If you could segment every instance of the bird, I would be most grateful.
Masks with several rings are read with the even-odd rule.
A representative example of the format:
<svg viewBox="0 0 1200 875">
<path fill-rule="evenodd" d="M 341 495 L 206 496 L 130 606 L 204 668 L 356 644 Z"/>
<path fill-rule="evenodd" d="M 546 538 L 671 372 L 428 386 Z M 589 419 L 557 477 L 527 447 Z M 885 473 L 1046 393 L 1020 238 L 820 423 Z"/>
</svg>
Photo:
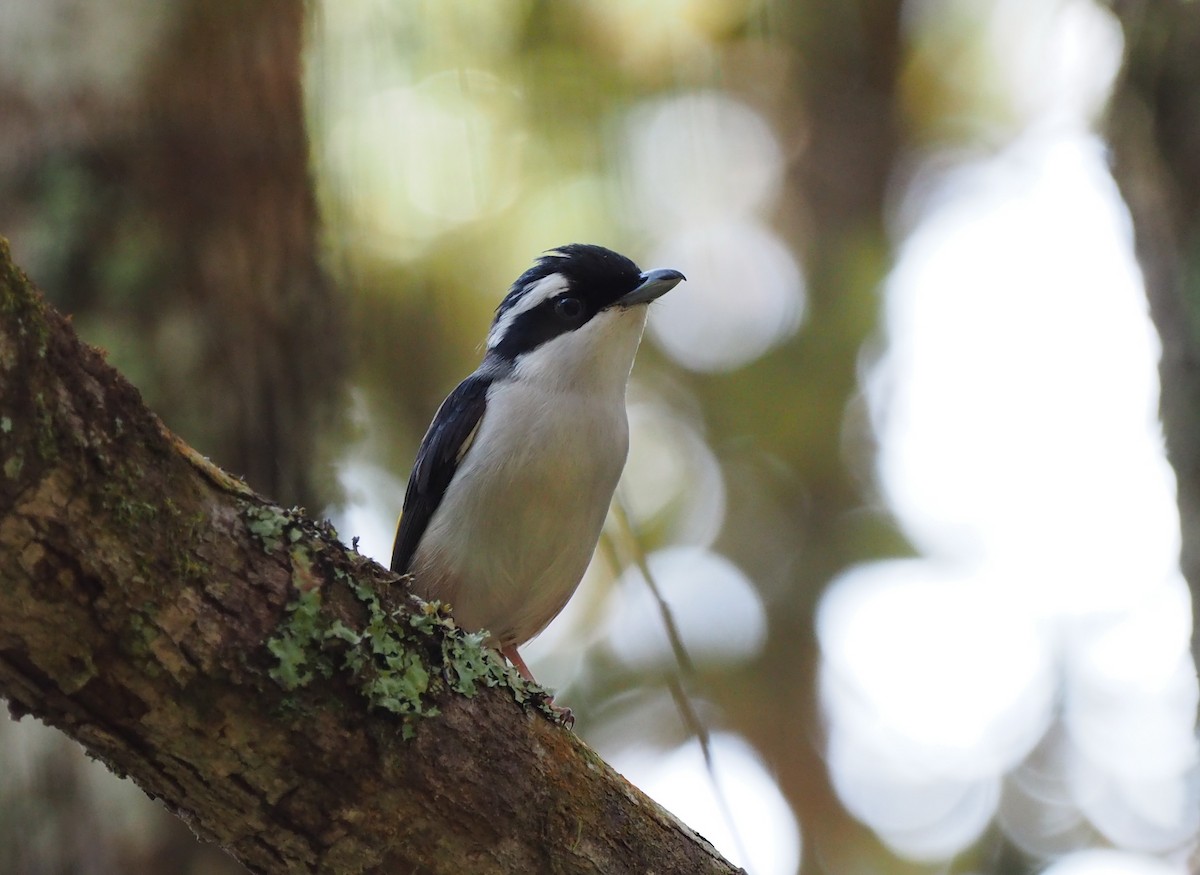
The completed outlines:
<svg viewBox="0 0 1200 875">
<path fill-rule="evenodd" d="M 546 251 L 515 280 L 495 310 L 481 364 L 444 399 L 422 439 L 407 485 L 392 554 L 391 570 L 409 577 L 410 591 L 428 601 L 441 600 L 464 631 L 487 633 L 486 643 L 500 651 L 525 679 L 537 683 L 517 649 L 540 633 L 565 606 L 580 582 L 594 553 L 628 450 L 626 388 L 647 319 L 648 305 L 686 278 L 673 268 L 643 271 L 630 259 L 600 245 L 574 243 Z"/>
</svg>

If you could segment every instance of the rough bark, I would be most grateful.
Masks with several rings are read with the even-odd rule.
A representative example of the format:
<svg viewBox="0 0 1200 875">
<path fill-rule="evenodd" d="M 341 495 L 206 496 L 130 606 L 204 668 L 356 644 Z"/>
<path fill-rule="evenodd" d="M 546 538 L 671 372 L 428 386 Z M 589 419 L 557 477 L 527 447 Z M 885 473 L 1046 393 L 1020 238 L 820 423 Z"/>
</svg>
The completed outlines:
<svg viewBox="0 0 1200 875">
<path fill-rule="evenodd" d="M 1126 63 L 1111 110 L 1108 133 L 1114 150 L 1114 173 L 1133 218 L 1137 254 L 1142 267 L 1151 314 L 1163 344 L 1160 372 L 1162 384 L 1161 413 L 1169 458 L 1176 474 L 1182 529 L 1181 565 L 1193 595 L 1193 656 L 1200 663 L 1200 530 L 1200 364 L 1200 101 L 1195 97 L 1200 80 L 1200 55 L 1195 51 L 1200 34 L 1200 7 L 1193 3 L 1122 0 L 1112 5 L 1123 25 L 1126 41 Z"/>
<path fill-rule="evenodd" d="M 0 243 L 0 691 L 15 713 L 31 713 L 69 734 L 184 818 L 201 837 L 219 843 L 254 872 L 733 872 L 709 845 L 617 775 L 570 732 L 546 717 L 544 694 L 528 686 L 437 609 L 411 602 L 388 572 L 340 545 L 329 531 L 266 501 L 189 450 L 144 408 L 139 395 L 31 289 Z"/>
</svg>

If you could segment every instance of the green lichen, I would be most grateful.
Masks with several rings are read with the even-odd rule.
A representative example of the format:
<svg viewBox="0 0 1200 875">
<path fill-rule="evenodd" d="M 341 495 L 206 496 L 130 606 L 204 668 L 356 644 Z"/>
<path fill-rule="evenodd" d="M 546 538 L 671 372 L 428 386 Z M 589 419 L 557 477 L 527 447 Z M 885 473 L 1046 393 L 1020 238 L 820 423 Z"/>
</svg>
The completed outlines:
<svg viewBox="0 0 1200 875">
<path fill-rule="evenodd" d="M 320 679 L 341 678 L 373 708 L 399 717 L 404 737 L 412 737 L 420 720 L 439 714 L 436 702 L 450 690 L 471 697 L 482 687 L 508 686 L 519 703 L 537 707 L 556 720 L 561 716 L 550 707 L 547 692 L 527 682 L 486 644 L 487 632 L 464 633 L 438 601 L 397 609 L 386 606 L 378 593 L 339 564 L 325 560 L 326 544 L 336 541 L 336 533 L 328 523 L 311 524 L 300 510 L 245 504 L 242 514 L 248 530 L 269 552 L 288 547 L 294 595 L 275 634 L 266 644 L 275 661 L 269 676 L 287 692 L 294 692 Z M 326 603 L 325 583 L 327 576 L 358 605 L 347 616 L 345 600 L 337 601 L 341 611 Z"/>
<path fill-rule="evenodd" d="M 139 466 L 122 462 L 109 465 L 113 475 L 107 479 L 100 489 L 100 501 L 102 508 L 108 512 L 115 521 L 127 527 L 138 526 L 151 522 L 157 517 L 158 509 L 156 505 L 148 501 L 138 499 L 137 496 L 146 494 L 143 472 Z"/>
<path fill-rule="evenodd" d="M 159 628 L 150 618 L 156 610 L 154 604 L 142 604 L 141 612 L 130 613 L 125 633 L 120 640 L 120 647 L 122 652 L 138 660 L 142 670 L 152 677 L 158 677 L 163 671 L 162 664 L 155 659 L 145 659 L 153 654 L 155 641 L 162 634 Z"/>
<path fill-rule="evenodd" d="M 208 520 L 203 512 L 197 511 L 187 517 L 169 498 L 164 505 L 171 516 L 184 531 L 184 535 L 172 557 L 172 569 L 175 576 L 184 581 L 210 580 L 212 576 L 209 564 L 200 557 L 196 548 L 207 530 Z"/>
<path fill-rule="evenodd" d="M 292 551 L 293 582 L 299 584 L 297 596 L 287 607 L 287 615 L 278 632 L 266 645 L 277 661 L 269 675 L 288 692 L 307 686 L 319 677 L 328 678 L 342 671 L 371 707 L 392 713 L 403 720 L 403 735 L 410 738 L 415 730 L 415 719 L 436 715 L 437 710 L 430 700 L 430 675 L 424 664 L 421 652 L 406 637 L 405 628 L 397 614 L 387 612 L 372 591 L 362 602 L 367 611 L 367 621 L 361 633 L 323 610 L 322 590 L 313 584 L 310 558 L 297 548 Z M 282 531 L 267 537 L 282 538 Z"/>
<path fill-rule="evenodd" d="M 308 684 L 313 678 L 314 656 L 319 654 L 320 645 L 328 631 L 322 624 L 320 590 L 315 588 L 303 593 L 287 607 L 288 617 L 279 634 L 268 641 L 267 646 L 277 660 L 276 666 L 270 670 L 271 677 L 286 690 L 291 691 Z M 328 676 L 332 671 L 324 672 Z"/>
<path fill-rule="evenodd" d="M 161 581 L 166 586 L 176 582 L 206 582 L 212 577 L 210 566 L 197 550 L 211 527 L 206 511 L 190 507 L 186 498 L 187 484 L 163 479 L 160 472 L 123 458 L 111 448 L 97 444 L 92 449 L 98 462 L 109 474 L 98 488 L 98 509 L 112 526 L 135 544 L 143 543 L 149 532 L 170 532 L 170 537 L 163 540 L 169 551 L 165 554 L 153 549 L 134 549 L 127 552 L 128 559 L 135 567 L 138 579 Z"/>
<path fill-rule="evenodd" d="M 36 443 L 39 459 L 46 463 L 53 463 L 58 459 L 59 451 L 54 416 L 45 399 L 44 393 L 39 391 L 34 395 L 35 415 Z"/>
<path fill-rule="evenodd" d="M 23 340 L 32 339 L 37 358 L 45 358 L 49 335 L 44 301 L 33 291 L 30 283 L 23 273 L 12 264 L 10 251 L 6 240 L 0 237 L 0 309 L 8 325 L 14 327 L 18 337 Z"/>
<path fill-rule="evenodd" d="M 318 678 L 343 677 L 372 708 L 390 713 L 401 719 L 403 737 L 412 738 L 419 720 L 438 715 L 437 698 L 449 689 L 471 698 L 482 687 L 509 686 L 518 702 L 537 706 L 553 717 L 545 691 L 522 680 L 486 642 L 487 633 L 463 633 L 439 602 L 422 603 L 417 610 L 389 610 L 372 588 L 339 569 L 332 575 L 344 584 L 365 613 L 360 627 L 354 628 L 328 611 L 312 571 L 311 558 L 298 547 L 292 550 L 293 580 L 297 592 L 276 635 L 267 644 L 276 661 L 269 674 L 284 690 L 291 692 L 307 686 Z"/>
<path fill-rule="evenodd" d="M 288 512 L 274 506 L 263 505 L 261 506 L 248 506 L 244 511 L 248 529 L 259 541 L 266 550 L 271 551 L 278 550 L 282 546 L 284 536 L 294 521 Z"/>
<path fill-rule="evenodd" d="M 442 641 L 442 660 L 445 667 L 444 675 L 451 688 L 465 696 L 472 697 L 476 694 L 478 686 L 493 687 L 505 681 L 511 681 L 509 669 L 495 651 L 483 644 L 487 638 L 487 632 L 459 633 L 445 636 Z M 512 686 L 518 701 L 523 702 L 529 698 L 523 680 Z M 422 618 L 414 615 L 412 622 L 419 623 Z"/>
<path fill-rule="evenodd" d="M 158 508 L 150 502 L 128 497 L 137 494 L 124 484 L 113 483 L 104 486 L 101 491 L 102 499 L 105 505 L 119 522 L 126 525 L 140 525 L 151 522 L 158 516 Z"/>
</svg>

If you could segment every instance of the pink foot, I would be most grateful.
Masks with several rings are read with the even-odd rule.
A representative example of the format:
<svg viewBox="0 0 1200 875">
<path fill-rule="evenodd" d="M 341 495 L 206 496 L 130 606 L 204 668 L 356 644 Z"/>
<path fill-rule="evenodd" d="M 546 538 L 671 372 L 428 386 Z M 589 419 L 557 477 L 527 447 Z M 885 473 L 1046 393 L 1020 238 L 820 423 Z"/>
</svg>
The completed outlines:
<svg viewBox="0 0 1200 875">
<path fill-rule="evenodd" d="M 537 682 L 515 646 L 501 648 L 501 652 L 527 681 L 537 684 Z M 554 701 L 553 697 L 547 697 L 547 703 L 558 716 L 561 723 L 569 729 L 573 728 L 575 720 L 573 713 L 569 708 L 558 706 Z"/>
</svg>

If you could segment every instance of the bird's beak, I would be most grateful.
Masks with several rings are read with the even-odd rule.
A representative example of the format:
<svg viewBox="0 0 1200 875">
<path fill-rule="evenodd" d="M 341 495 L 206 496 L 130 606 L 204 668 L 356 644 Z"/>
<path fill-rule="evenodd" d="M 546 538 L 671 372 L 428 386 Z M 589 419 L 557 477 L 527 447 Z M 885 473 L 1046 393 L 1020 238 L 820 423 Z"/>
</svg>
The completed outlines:
<svg viewBox="0 0 1200 875">
<path fill-rule="evenodd" d="M 686 278 L 681 272 L 671 269 L 657 269 L 644 272 L 640 275 L 641 281 L 637 287 L 617 300 L 617 304 L 622 307 L 628 307 L 641 304 L 646 304 L 660 297 Z"/>
</svg>

